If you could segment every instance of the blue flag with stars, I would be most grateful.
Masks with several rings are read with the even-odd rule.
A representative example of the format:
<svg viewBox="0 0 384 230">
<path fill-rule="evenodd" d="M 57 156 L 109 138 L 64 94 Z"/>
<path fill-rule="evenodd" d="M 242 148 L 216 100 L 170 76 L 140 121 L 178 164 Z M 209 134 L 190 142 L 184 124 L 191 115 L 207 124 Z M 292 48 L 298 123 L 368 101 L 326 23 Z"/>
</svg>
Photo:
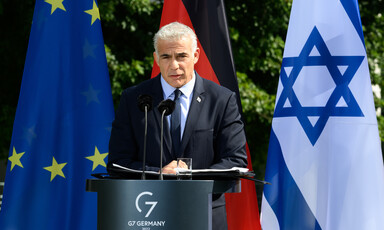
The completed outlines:
<svg viewBox="0 0 384 230">
<path fill-rule="evenodd" d="M 111 124 L 114 116 L 112 98 L 98 6 L 96 0 L 37 0 L 36 2 L 18 105 L 15 118 L 6 174 L 3 201 L 0 213 L 0 230 L 50 229 L 96 229 L 97 221 L 97 194 L 85 191 L 86 178 L 91 178 L 92 173 L 106 172 L 106 165 Z"/>
<path fill-rule="evenodd" d="M 266 180 L 273 184 L 264 186 L 262 205 L 262 226 L 264 230 L 292 229 L 309 230 L 332 229 L 384 229 L 384 171 L 381 146 L 365 47 L 357 0 L 293 0 L 278 88 L 269 146 L 266 174 Z"/>
</svg>

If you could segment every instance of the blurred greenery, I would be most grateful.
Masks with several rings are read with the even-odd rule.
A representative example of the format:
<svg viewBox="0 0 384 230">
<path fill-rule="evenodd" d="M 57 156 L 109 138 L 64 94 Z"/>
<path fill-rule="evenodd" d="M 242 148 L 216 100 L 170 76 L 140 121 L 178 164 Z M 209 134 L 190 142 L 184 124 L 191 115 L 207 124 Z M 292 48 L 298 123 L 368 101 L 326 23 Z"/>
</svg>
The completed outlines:
<svg viewBox="0 0 384 230">
<path fill-rule="evenodd" d="M 253 167 L 261 179 L 264 175 L 265 166 L 277 87 L 289 18 L 292 0 L 225 0 L 227 17 L 233 52 L 238 78 L 248 142 L 251 152 Z M 162 1 L 156 0 L 99 0 L 99 6 L 114 102 L 116 107 L 122 90 L 149 78 L 151 73 L 153 61 L 152 52 L 153 52 L 152 39 L 154 32 L 159 28 L 162 6 Z M 7 158 L 11 140 L 13 121 L 15 114 L 22 76 L 34 6 L 34 0 L 0 0 L 0 26 L 2 30 L 0 38 L 0 67 L 1 71 L 0 118 L 0 159 Z M 359 0 L 372 83 L 382 88 L 384 84 L 383 74 L 384 64 L 384 20 L 382 14 L 384 7 L 384 0 Z M 384 108 L 383 91 L 375 99 L 376 108 Z M 379 115 L 378 120 L 381 139 L 384 140 L 384 119 Z"/>
</svg>

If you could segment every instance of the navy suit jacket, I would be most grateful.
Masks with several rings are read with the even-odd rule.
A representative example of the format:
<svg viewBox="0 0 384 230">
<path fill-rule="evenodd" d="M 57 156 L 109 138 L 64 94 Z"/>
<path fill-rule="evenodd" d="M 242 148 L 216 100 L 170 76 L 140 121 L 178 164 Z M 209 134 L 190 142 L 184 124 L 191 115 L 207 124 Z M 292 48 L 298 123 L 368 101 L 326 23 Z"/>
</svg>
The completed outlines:
<svg viewBox="0 0 384 230">
<path fill-rule="evenodd" d="M 247 167 L 246 142 L 243 124 L 237 103 L 235 93 L 211 81 L 205 79 L 196 74 L 196 80 L 190 107 L 181 144 L 181 150 L 182 156 L 173 156 L 171 138 L 168 123 L 164 118 L 164 150 L 163 167 L 178 157 L 192 157 L 193 169 L 203 169 L 210 168 L 221 169 L 235 167 Z M 109 148 L 108 167 L 113 163 L 135 169 L 141 170 L 142 166 L 144 139 L 144 112 L 140 111 L 137 105 L 137 99 L 139 95 L 146 94 L 151 95 L 153 99 L 153 108 L 148 114 L 148 124 L 146 166 L 146 170 L 160 171 L 160 143 L 161 115 L 156 106 L 164 99 L 160 80 L 161 76 L 158 76 L 123 91 L 120 103 L 113 122 Z"/>
<path fill-rule="evenodd" d="M 181 144 L 181 156 L 173 156 L 171 138 L 168 123 L 164 118 L 164 150 L 163 167 L 178 157 L 192 157 L 192 169 L 203 169 L 210 168 L 221 169 L 247 166 L 246 141 L 243 125 L 237 104 L 235 93 L 211 81 L 201 78 L 196 72 L 196 79 L 192 99 L 186 122 Z M 144 141 L 144 112 L 140 111 L 137 104 L 137 99 L 140 95 L 147 94 L 152 96 L 154 108 L 148 113 L 148 130 L 147 139 L 146 170 L 160 171 L 160 153 L 161 115 L 156 106 L 163 100 L 163 92 L 159 76 L 132 87 L 123 91 L 119 107 L 116 113 L 112 128 L 109 147 L 108 168 L 114 163 L 134 169 L 142 170 L 142 165 Z M 224 195 L 213 194 L 212 201 L 212 229 L 217 230 L 227 229 Z"/>
</svg>

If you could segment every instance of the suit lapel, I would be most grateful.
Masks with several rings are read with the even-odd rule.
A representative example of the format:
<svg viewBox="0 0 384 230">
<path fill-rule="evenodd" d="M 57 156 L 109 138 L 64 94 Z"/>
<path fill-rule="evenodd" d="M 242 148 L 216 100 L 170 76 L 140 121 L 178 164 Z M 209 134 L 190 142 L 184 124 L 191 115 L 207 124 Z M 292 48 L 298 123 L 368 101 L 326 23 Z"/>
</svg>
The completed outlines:
<svg viewBox="0 0 384 230">
<path fill-rule="evenodd" d="M 155 118 L 157 124 L 159 129 L 157 130 L 161 130 L 161 114 L 158 110 L 157 107 L 159 104 L 163 99 L 163 92 L 160 80 L 160 75 L 159 75 L 154 78 L 154 81 L 152 85 L 153 99 L 153 107 Z M 166 149 L 164 149 L 164 153 L 165 159 L 172 159 L 171 150 L 171 140 L 168 123 L 165 116 L 164 119 L 164 141 Z"/>
<path fill-rule="evenodd" d="M 188 114 L 188 117 L 186 121 L 184 132 L 182 140 L 180 152 L 183 153 L 188 143 L 190 138 L 194 131 L 199 118 L 199 115 L 205 101 L 205 94 L 204 96 L 205 91 L 203 83 L 203 79 L 195 72 L 196 76 L 196 80 L 194 89 L 193 96 Z"/>
</svg>

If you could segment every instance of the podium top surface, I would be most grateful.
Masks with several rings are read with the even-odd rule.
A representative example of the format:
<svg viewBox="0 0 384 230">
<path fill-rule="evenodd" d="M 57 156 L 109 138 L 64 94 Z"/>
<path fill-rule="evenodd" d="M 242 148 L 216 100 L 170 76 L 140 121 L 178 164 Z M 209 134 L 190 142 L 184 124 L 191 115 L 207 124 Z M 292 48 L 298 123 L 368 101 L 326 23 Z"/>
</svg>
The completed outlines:
<svg viewBox="0 0 384 230">
<path fill-rule="evenodd" d="M 160 186 L 166 188 L 191 187 L 195 189 L 201 189 L 205 190 L 209 193 L 237 193 L 241 192 L 241 184 L 240 180 L 138 180 L 116 179 L 87 179 L 86 184 L 86 191 L 91 192 L 101 192 L 106 190 L 123 189 L 130 187 L 156 187 Z"/>
</svg>

